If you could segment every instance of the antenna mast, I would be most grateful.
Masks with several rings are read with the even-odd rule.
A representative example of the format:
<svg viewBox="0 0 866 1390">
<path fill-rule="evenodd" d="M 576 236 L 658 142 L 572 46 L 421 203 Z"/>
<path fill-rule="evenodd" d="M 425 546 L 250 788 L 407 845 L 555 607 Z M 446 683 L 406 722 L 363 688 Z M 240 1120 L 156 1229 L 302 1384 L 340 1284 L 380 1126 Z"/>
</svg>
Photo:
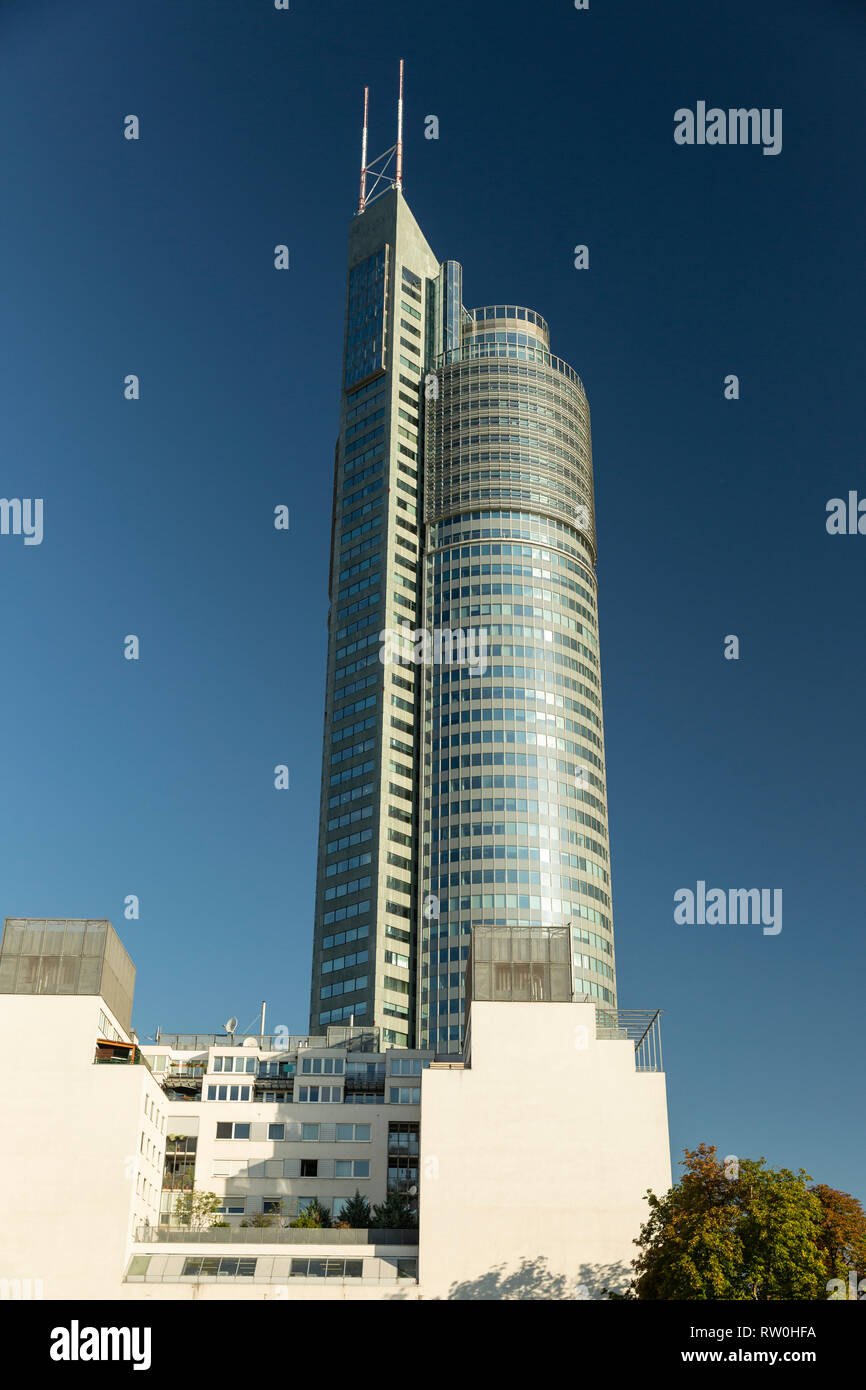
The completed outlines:
<svg viewBox="0 0 866 1390">
<path fill-rule="evenodd" d="M 402 191 L 403 139 L 403 88 L 404 60 L 400 58 L 399 71 L 399 90 L 398 95 L 397 118 L 396 165 L 394 186 Z"/>
<path fill-rule="evenodd" d="M 364 212 L 366 199 L 367 153 L 368 123 L 368 99 L 369 87 L 364 87 L 364 111 L 362 137 L 360 182 L 360 193 L 358 209 L 358 213 Z"/>
<path fill-rule="evenodd" d="M 368 132 L 369 87 L 364 88 L 364 113 L 362 133 L 360 185 L 358 214 L 363 213 L 368 205 L 383 193 L 391 189 L 403 190 L 403 94 L 404 60 L 400 59 L 397 113 L 397 141 L 383 153 L 367 162 Z"/>
</svg>

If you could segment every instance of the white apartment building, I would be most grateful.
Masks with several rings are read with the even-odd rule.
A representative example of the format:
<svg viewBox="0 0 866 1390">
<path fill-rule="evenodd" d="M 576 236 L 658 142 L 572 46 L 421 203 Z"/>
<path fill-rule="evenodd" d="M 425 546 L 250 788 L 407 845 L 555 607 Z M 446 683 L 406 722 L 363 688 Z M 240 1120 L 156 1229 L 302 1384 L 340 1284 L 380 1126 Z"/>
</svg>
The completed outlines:
<svg viewBox="0 0 866 1390">
<path fill-rule="evenodd" d="M 571 996 L 570 976 L 551 963 L 556 931 L 532 937 L 538 960 L 516 960 L 513 933 L 481 933 L 469 971 L 472 993 L 471 1033 L 462 1057 L 380 1045 L 377 1030 L 338 1027 L 321 1036 L 165 1035 L 143 1046 L 130 1028 L 134 968 L 109 922 L 7 919 L 0 953 L 0 1188 L 6 1195 L 0 1295 L 71 1299 L 398 1299 L 593 1297 L 626 1281 L 647 1187 L 663 1192 L 670 1184 L 665 1091 L 653 1022 L 639 1041 L 625 1019 Z M 337 1223 L 356 1189 L 375 1207 L 397 1189 L 419 1205 L 421 1225 L 414 1229 L 291 1227 L 314 1198 Z M 191 1191 L 217 1194 L 219 1226 L 184 1225 L 177 1203 Z"/>
</svg>

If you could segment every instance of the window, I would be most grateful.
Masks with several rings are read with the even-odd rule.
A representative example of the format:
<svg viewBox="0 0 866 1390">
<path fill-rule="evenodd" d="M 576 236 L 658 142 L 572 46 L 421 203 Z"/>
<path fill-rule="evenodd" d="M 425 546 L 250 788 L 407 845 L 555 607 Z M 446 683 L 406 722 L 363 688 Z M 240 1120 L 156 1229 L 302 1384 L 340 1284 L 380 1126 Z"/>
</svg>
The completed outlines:
<svg viewBox="0 0 866 1390">
<path fill-rule="evenodd" d="M 285 1124 L 281 1123 L 274 1123 L 268 1125 L 268 1140 L 283 1141 L 285 1138 Z"/>
<path fill-rule="evenodd" d="M 300 1163 L 300 1177 L 314 1177 L 318 1176 L 318 1159 L 301 1158 Z"/>
<path fill-rule="evenodd" d="M 282 1199 L 279 1197 L 263 1198 L 262 1207 L 262 1211 L 264 1215 L 280 1215 L 282 1211 Z"/>
<path fill-rule="evenodd" d="M 419 1151 L 419 1126 L 417 1122 L 389 1122 L 388 1149 L 389 1156 L 396 1156 L 402 1163 L 407 1161 L 404 1155 L 413 1155 L 417 1158 Z"/>
<path fill-rule="evenodd" d="M 216 1128 L 216 1139 L 241 1139 L 248 1140 L 250 1137 L 250 1123 L 218 1122 Z"/>
<path fill-rule="evenodd" d="M 342 1075 L 344 1071 L 344 1059 L 326 1057 L 328 1058 L 303 1058 L 301 1069 L 303 1074 L 327 1074 Z"/>
<path fill-rule="evenodd" d="M 220 1258 L 189 1258 L 185 1260 L 181 1277 L 205 1278 L 216 1277 L 255 1277 L 256 1259 L 228 1257 Z"/>
<path fill-rule="evenodd" d="M 244 1215 L 245 1211 L 245 1203 L 243 1198 L 225 1198 L 216 1210 L 220 1215 Z"/>
<path fill-rule="evenodd" d="M 429 1068 L 429 1061 L 416 1058 L 410 1058 L 398 1059 L 394 1058 L 391 1062 L 391 1075 L 414 1076 L 420 1075 L 423 1069 Z"/>
<path fill-rule="evenodd" d="M 147 1272 L 152 1256 L 133 1256 L 131 1260 L 127 1273 L 127 1277 L 144 1277 Z"/>
<path fill-rule="evenodd" d="M 249 1101 L 251 1088 L 247 1086 L 229 1085 L 208 1085 L 207 1092 L 207 1099 L 222 1101 Z"/>
<path fill-rule="evenodd" d="M 301 1141 L 318 1141 L 319 1135 L 319 1128 L 318 1124 L 302 1124 L 301 1129 Z"/>
<path fill-rule="evenodd" d="M 420 1104 L 420 1087 L 391 1087 L 389 1090 L 389 1099 L 391 1103 L 408 1104 Z"/>
<path fill-rule="evenodd" d="M 295 1072 L 295 1064 L 290 1062 L 280 1061 L 265 1061 L 260 1063 L 258 1070 L 259 1077 L 274 1076 L 292 1076 Z"/>
<path fill-rule="evenodd" d="M 292 1259 L 291 1264 L 291 1277 L 314 1278 L 362 1278 L 363 1260 L 323 1259 Z"/>
<path fill-rule="evenodd" d="M 336 1142 L 349 1142 L 353 1141 L 364 1142 L 369 1142 L 371 1137 L 371 1126 L 367 1124 L 337 1124 L 336 1129 Z"/>
<path fill-rule="evenodd" d="M 213 1056 L 211 1071 L 214 1072 L 255 1073 L 257 1065 L 256 1059 L 252 1057 Z"/>
<path fill-rule="evenodd" d="M 335 1160 L 335 1178 L 370 1178 L 370 1160 Z"/>
<path fill-rule="evenodd" d="M 182 1190 L 192 1187 L 196 1158 L 197 1140 L 195 1136 L 189 1136 L 168 1134 L 167 1139 L 162 1184 L 163 1190 Z"/>
<path fill-rule="evenodd" d="M 336 1086 L 300 1086 L 298 1098 L 301 1103 L 339 1103 L 342 1095 L 341 1088 Z"/>
</svg>

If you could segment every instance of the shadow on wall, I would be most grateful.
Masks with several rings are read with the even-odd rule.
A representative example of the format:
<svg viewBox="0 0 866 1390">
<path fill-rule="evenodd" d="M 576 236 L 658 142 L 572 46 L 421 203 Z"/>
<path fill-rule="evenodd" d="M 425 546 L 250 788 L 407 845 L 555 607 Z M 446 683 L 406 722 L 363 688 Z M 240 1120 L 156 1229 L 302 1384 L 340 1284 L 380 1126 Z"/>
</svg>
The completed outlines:
<svg viewBox="0 0 866 1390">
<path fill-rule="evenodd" d="M 476 1300 L 489 1301 L 512 1300 L 602 1300 L 611 1291 L 622 1292 L 632 1279 L 633 1271 L 622 1263 L 581 1265 L 577 1278 L 570 1279 L 549 1269 L 546 1258 L 540 1257 L 533 1260 L 524 1259 L 518 1267 L 506 1270 L 505 1265 L 498 1265 L 475 1279 L 453 1284 L 447 1295 L 448 1300 Z"/>
</svg>

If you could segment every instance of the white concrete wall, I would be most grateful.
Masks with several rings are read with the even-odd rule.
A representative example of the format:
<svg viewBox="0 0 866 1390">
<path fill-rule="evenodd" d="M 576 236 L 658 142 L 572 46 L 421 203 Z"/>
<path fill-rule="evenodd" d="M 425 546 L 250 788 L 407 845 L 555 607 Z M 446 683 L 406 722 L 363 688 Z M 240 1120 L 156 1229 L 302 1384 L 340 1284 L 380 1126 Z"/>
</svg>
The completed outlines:
<svg viewBox="0 0 866 1390">
<path fill-rule="evenodd" d="M 0 1227 L 0 1279 L 39 1278 L 45 1299 L 117 1297 L 119 1273 L 125 1265 L 128 1235 L 134 1223 L 157 1219 L 164 1149 L 164 1124 L 167 1108 L 163 1092 L 144 1065 L 95 1065 L 94 1060 L 100 1008 L 122 1030 L 99 997 L 3 995 L 0 999 Z"/>
<path fill-rule="evenodd" d="M 471 1010 L 471 1060 L 466 1070 L 428 1070 L 422 1082 L 419 1280 L 427 1298 L 594 1297 L 602 1285 L 622 1286 L 636 1252 L 633 1242 L 649 1211 L 643 1197 L 648 1187 L 660 1194 L 670 1186 L 671 1176 L 664 1074 L 637 1072 L 632 1042 L 596 1040 L 593 1005 L 475 1002 Z"/>
</svg>

